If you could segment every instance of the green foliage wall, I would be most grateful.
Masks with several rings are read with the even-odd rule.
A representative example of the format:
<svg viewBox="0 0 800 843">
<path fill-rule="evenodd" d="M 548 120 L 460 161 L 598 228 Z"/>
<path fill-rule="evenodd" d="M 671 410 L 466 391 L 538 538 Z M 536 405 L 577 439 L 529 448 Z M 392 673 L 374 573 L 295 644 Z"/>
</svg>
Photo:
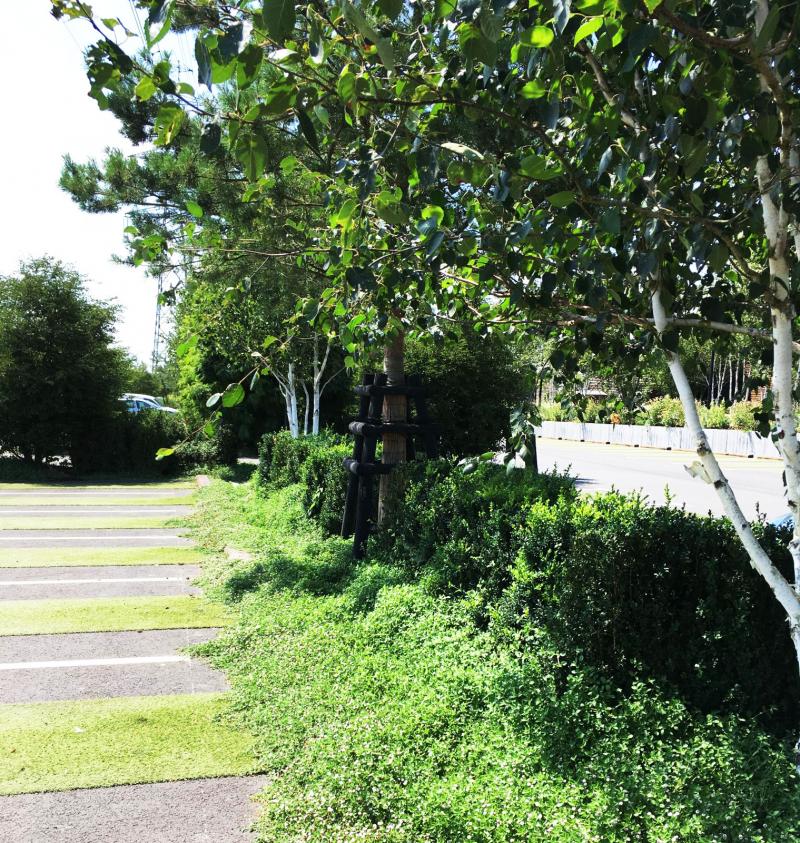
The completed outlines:
<svg viewBox="0 0 800 843">
<path fill-rule="evenodd" d="M 430 342 L 409 342 L 406 351 L 406 372 L 421 376 L 427 391 L 431 419 L 438 424 L 441 432 L 440 444 L 443 453 L 464 456 L 482 453 L 495 447 L 500 440 L 510 435 L 510 411 L 526 397 L 525 379 L 519 370 L 514 349 L 507 339 L 492 335 L 482 339 L 465 331 L 441 344 Z"/>
</svg>

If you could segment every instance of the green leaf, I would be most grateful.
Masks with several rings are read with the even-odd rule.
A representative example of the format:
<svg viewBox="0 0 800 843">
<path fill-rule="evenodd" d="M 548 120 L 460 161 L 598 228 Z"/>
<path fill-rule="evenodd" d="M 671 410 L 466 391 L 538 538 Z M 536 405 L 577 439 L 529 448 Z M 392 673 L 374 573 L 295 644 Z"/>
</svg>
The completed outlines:
<svg viewBox="0 0 800 843">
<path fill-rule="evenodd" d="M 206 408 L 211 408 L 215 406 L 219 402 L 222 397 L 221 393 L 218 392 L 213 394 L 207 399 L 206 404 Z"/>
<path fill-rule="evenodd" d="M 291 62 L 298 60 L 300 58 L 300 54 L 296 51 L 291 49 L 282 48 L 273 52 L 269 55 L 269 59 L 273 62 L 279 64 Z"/>
<path fill-rule="evenodd" d="M 387 222 L 393 225 L 405 225 L 408 221 L 409 217 L 407 208 L 399 201 L 395 194 L 389 191 L 383 191 L 376 197 L 375 204 L 375 209 L 378 215 Z"/>
<path fill-rule="evenodd" d="M 554 207 L 559 208 L 563 208 L 575 201 L 575 193 L 571 191 L 561 191 L 547 197 L 547 201 Z"/>
<path fill-rule="evenodd" d="M 351 198 L 345 201 L 334 218 L 334 222 L 340 226 L 344 227 L 348 227 L 358 206 L 356 200 Z"/>
<path fill-rule="evenodd" d="M 176 355 L 180 358 L 184 357 L 187 353 L 198 345 L 199 336 L 195 334 L 179 344 L 176 349 Z"/>
<path fill-rule="evenodd" d="M 158 89 L 153 80 L 149 76 L 144 76 L 135 87 L 134 92 L 140 101 L 147 101 L 155 94 Z"/>
<path fill-rule="evenodd" d="M 457 30 L 461 48 L 465 55 L 474 60 L 479 61 L 489 66 L 493 66 L 497 58 L 497 45 L 484 35 L 478 27 L 471 23 L 462 23 Z"/>
<path fill-rule="evenodd" d="M 545 86 L 538 80 L 531 80 L 524 85 L 520 91 L 521 96 L 527 99 L 538 99 L 544 96 L 547 92 Z"/>
<path fill-rule="evenodd" d="M 245 390 L 241 383 L 236 384 L 228 387 L 222 397 L 222 403 L 223 407 L 228 408 L 238 405 L 245 399 Z"/>
<path fill-rule="evenodd" d="M 236 76 L 237 82 L 240 88 L 245 88 L 251 84 L 257 78 L 263 57 L 263 50 L 255 44 L 251 43 L 244 48 L 237 58 L 236 71 Z"/>
<path fill-rule="evenodd" d="M 392 73 L 395 69 L 394 53 L 390 41 L 379 34 L 369 22 L 362 11 L 347 0 L 341 0 L 342 13 L 347 21 L 354 26 L 363 38 L 374 45 L 384 66 Z"/>
<path fill-rule="evenodd" d="M 259 132 L 248 132 L 240 136 L 236 145 L 236 156 L 243 166 L 246 177 L 250 181 L 256 181 L 263 174 L 266 164 L 269 150 L 265 140 Z"/>
<path fill-rule="evenodd" d="M 158 113 L 154 122 L 154 128 L 156 131 L 156 138 L 154 142 L 156 146 L 165 146 L 170 144 L 174 139 L 181 127 L 185 116 L 183 110 L 178 106 L 172 103 L 166 103 L 160 106 Z"/>
<path fill-rule="evenodd" d="M 525 30 L 522 34 L 520 40 L 522 44 L 537 48 L 546 48 L 554 41 L 554 31 L 548 26 L 537 25 Z"/>
<path fill-rule="evenodd" d="M 210 53 L 204 41 L 198 36 L 195 42 L 195 56 L 198 68 L 198 82 L 202 85 L 206 85 L 211 91 L 212 81 L 212 70 Z"/>
<path fill-rule="evenodd" d="M 161 460 L 167 457 L 172 456 L 175 452 L 175 448 L 159 448 L 156 453 L 155 460 Z"/>
<path fill-rule="evenodd" d="M 296 17 L 296 8 L 293 0 L 265 0 L 262 15 L 264 25 L 271 38 L 280 44 L 291 35 L 294 29 Z"/>
<path fill-rule="evenodd" d="M 200 219 L 203 215 L 203 210 L 201 206 L 197 203 L 190 200 L 185 203 L 186 210 L 193 216 Z"/>
<path fill-rule="evenodd" d="M 645 5 L 651 14 L 660 6 L 663 0 L 644 0 Z"/>
<path fill-rule="evenodd" d="M 151 7 L 151 16 L 148 17 L 148 21 L 144 29 L 145 40 L 149 48 L 151 48 L 161 41 L 167 34 L 170 31 L 172 19 L 172 3 L 159 3 L 157 5 L 162 7 L 160 13 L 153 19 L 152 12 L 153 7 Z M 162 23 L 155 36 L 151 37 L 150 30 L 151 23 L 157 23 L 162 21 Z"/>
<path fill-rule="evenodd" d="M 271 89 L 266 100 L 263 104 L 263 113 L 267 115 L 277 115 L 282 114 L 292 107 L 296 98 L 296 93 L 294 89 L 288 86 L 282 86 Z"/>
<path fill-rule="evenodd" d="M 345 65 L 343 68 L 337 81 L 337 92 L 341 98 L 346 102 L 352 101 L 356 96 L 356 76 L 351 70 L 349 65 Z"/>
<path fill-rule="evenodd" d="M 459 143 L 451 142 L 445 142 L 441 144 L 442 148 L 471 159 L 484 160 L 484 156 L 479 152 L 472 148 Z"/>
<path fill-rule="evenodd" d="M 539 180 L 548 180 L 561 175 L 562 171 L 560 164 L 550 166 L 546 158 L 535 154 L 531 154 L 523 158 L 520 162 L 520 172 L 524 175 L 532 179 Z"/>
<path fill-rule="evenodd" d="M 573 43 L 576 47 L 581 42 L 599 30 L 603 23 L 603 18 L 599 16 L 595 17 L 587 18 L 584 22 L 578 29 L 575 34 Z"/>
<path fill-rule="evenodd" d="M 403 0 L 378 0 L 378 5 L 383 14 L 392 19 L 396 18 L 402 10 L 403 6 Z"/>
<path fill-rule="evenodd" d="M 318 140 L 315 127 L 307 112 L 299 108 L 297 111 L 298 122 L 301 130 L 311 148 L 317 151 L 319 150 Z"/>
</svg>

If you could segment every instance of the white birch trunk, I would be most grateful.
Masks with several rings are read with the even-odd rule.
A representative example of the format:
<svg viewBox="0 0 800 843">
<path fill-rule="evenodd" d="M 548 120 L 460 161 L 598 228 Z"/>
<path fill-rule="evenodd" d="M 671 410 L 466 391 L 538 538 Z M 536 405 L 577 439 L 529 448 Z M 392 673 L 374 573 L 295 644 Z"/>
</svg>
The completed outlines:
<svg viewBox="0 0 800 843">
<path fill-rule="evenodd" d="M 777 568 L 754 536 L 749 522 L 743 513 L 732 489 L 709 445 L 707 437 L 702 427 L 688 378 L 678 355 L 670 351 L 665 351 L 669 368 L 684 410 L 686 424 L 692 435 L 700 462 L 690 468 L 690 473 L 713 485 L 723 507 L 747 553 L 754 568 L 764 579 L 787 614 L 791 636 L 796 652 L 800 669 L 800 597 L 795 589 Z M 668 327 L 669 321 L 660 296 L 660 289 L 656 287 L 651 300 L 656 329 L 660 335 Z M 790 544 L 795 545 L 798 528 L 797 519 L 795 519 L 795 537 Z"/>
</svg>

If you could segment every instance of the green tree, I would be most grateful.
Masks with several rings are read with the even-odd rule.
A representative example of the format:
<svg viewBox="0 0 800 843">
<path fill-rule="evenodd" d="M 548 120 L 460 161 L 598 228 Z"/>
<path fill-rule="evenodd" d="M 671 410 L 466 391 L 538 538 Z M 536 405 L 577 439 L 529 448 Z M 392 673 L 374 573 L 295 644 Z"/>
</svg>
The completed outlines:
<svg viewBox="0 0 800 843">
<path fill-rule="evenodd" d="M 303 266 L 327 274 L 329 284 L 317 300 L 300 306 L 315 323 L 342 313 L 362 317 L 355 339 L 366 343 L 408 331 L 438 331 L 468 315 L 479 333 L 535 327 L 559 335 L 550 363 L 567 377 L 577 372 L 583 353 L 603 348 L 632 362 L 655 346 L 663 352 L 697 447 L 693 474 L 711 484 L 755 566 L 785 611 L 800 662 L 800 455 L 793 395 L 795 304 L 800 278 L 800 3 L 702 0 L 534 0 L 529 4 L 423 1 L 409 5 L 384 0 L 358 5 L 341 0 L 300 6 L 289 3 L 242 4 L 181 2 L 181 23 L 197 29 L 198 80 L 206 86 L 228 78 L 246 86 L 262 64 L 272 69 L 271 84 L 243 108 L 221 109 L 212 97 L 176 99 L 169 61 L 156 72 L 121 52 L 114 39 L 117 23 L 109 23 L 88 57 L 92 93 L 102 105 L 134 81 L 140 100 L 159 90 L 168 98 L 155 116 L 156 143 L 168 148 L 183 124 L 185 107 L 226 128 L 224 142 L 243 160 L 248 179 L 258 186 L 266 165 L 262 141 L 265 125 L 292 127 L 323 154 L 335 146 L 338 164 L 332 172 L 306 163 L 331 211 L 306 230 Z M 795 517 L 793 582 L 783 577 L 756 538 L 702 430 L 681 350 L 681 333 L 689 330 L 752 336 L 772 346 L 772 394 L 765 403 L 765 433 L 772 427 L 784 463 L 788 505 Z M 328 131 L 324 120 L 337 114 L 358 131 L 344 139 Z M 56 15 L 87 16 L 84 3 L 54 0 Z M 149 1 L 153 31 L 174 4 Z"/>
<path fill-rule="evenodd" d="M 83 277 L 57 260 L 44 257 L 21 264 L 17 275 L 0 278 L 0 447 L 39 464 L 50 457 L 90 446 L 93 433 L 122 411 L 119 398 L 123 388 L 127 362 L 123 351 L 112 346 L 116 307 L 93 300 L 87 294 Z"/>
</svg>

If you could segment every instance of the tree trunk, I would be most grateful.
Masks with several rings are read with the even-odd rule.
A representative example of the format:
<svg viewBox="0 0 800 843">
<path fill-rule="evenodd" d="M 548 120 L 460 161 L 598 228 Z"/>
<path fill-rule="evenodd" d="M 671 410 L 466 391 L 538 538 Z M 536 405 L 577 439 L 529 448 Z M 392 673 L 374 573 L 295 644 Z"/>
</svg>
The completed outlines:
<svg viewBox="0 0 800 843">
<path fill-rule="evenodd" d="M 405 384 L 404 365 L 404 335 L 400 332 L 384 352 L 384 371 L 387 376 L 387 385 L 396 386 Z M 400 479 L 395 473 L 380 476 L 378 515 L 378 525 L 382 522 L 392 502 L 401 492 Z M 406 461 L 407 442 L 405 434 L 387 433 L 382 436 L 383 445 L 382 460 L 384 464 L 398 464 Z M 384 422 L 407 422 L 407 396 L 389 396 L 384 397 L 382 416 Z"/>
<path fill-rule="evenodd" d="M 294 375 L 294 364 L 290 362 L 288 366 L 287 387 L 287 392 L 286 396 L 288 420 L 290 432 L 293 438 L 299 438 L 299 425 L 296 386 Z"/>
</svg>

